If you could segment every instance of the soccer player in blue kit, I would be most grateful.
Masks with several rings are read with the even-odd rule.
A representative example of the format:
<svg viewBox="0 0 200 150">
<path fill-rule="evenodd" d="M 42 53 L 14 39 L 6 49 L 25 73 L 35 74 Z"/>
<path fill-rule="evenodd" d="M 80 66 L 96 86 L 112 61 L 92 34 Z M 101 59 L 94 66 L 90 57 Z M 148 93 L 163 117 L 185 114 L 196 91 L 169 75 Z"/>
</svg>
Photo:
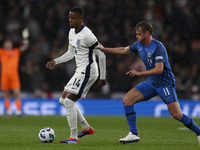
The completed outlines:
<svg viewBox="0 0 200 150">
<path fill-rule="evenodd" d="M 179 104 L 175 88 L 175 79 L 170 66 L 167 52 L 164 45 L 159 41 L 152 38 L 153 28 L 150 22 L 146 21 L 140 21 L 136 26 L 136 35 L 137 41 L 132 44 L 132 45 L 125 47 L 108 48 L 101 46 L 96 47 L 105 52 L 116 54 L 128 54 L 132 52 L 140 53 L 139 54 L 142 60 L 146 67 L 146 71 L 140 71 L 132 70 L 126 73 L 132 77 L 137 76 L 148 76 L 145 81 L 137 85 L 133 88 L 125 95 L 123 99 L 123 103 L 127 121 L 130 127 L 130 133 L 124 138 L 119 139 L 119 142 L 124 143 L 138 142 L 140 139 L 137 131 L 136 120 L 136 113 L 134 109 L 134 104 L 139 102 L 148 100 L 154 96 L 159 95 L 165 104 L 167 104 L 168 109 L 173 118 L 183 123 L 184 125 L 195 133 L 200 144 L 200 129 L 198 125 L 189 117 L 182 113 Z"/>
</svg>

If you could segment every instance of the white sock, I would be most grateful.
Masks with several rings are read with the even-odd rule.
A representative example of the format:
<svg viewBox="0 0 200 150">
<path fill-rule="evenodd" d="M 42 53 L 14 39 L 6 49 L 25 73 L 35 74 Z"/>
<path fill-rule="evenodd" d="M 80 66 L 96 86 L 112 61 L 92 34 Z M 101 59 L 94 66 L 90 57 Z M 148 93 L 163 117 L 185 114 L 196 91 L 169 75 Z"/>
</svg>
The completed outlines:
<svg viewBox="0 0 200 150">
<path fill-rule="evenodd" d="M 11 110 L 9 109 L 6 113 L 7 115 L 11 115 Z"/>
<path fill-rule="evenodd" d="M 70 138 L 78 139 L 77 134 L 77 113 L 75 107 L 75 102 L 67 98 L 65 98 L 64 103 L 65 109 L 66 107 L 67 114 L 67 118 L 69 126 L 71 130 L 71 133 Z"/>
<path fill-rule="evenodd" d="M 86 120 L 83 115 L 80 111 L 76 105 L 75 104 L 75 108 L 77 113 L 77 117 L 80 124 L 81 124 L 82 130 L 87 130 L 91 127 L 90 126 Z"/>
<path fill-rule="evenodd" d="M 18 115 L 22 115 L 22 114 L 21 110 L 17 110 L 16 114 Z"/>
</svg>

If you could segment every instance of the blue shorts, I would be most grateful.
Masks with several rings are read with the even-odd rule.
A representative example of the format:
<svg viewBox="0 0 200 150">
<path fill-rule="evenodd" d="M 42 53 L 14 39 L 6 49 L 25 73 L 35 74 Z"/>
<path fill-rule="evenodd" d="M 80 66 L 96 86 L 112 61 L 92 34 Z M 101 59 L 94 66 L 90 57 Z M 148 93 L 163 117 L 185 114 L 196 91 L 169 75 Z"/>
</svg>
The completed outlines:
<svg viewBox="0 0 200 150">
<path fill-rule="evenodd" d="M 162 99 L 165 104 L 168 104 L 172 102 L 177 102 L 178 100 L 178 99 L 175 88 L 173 85 L 166 86 L 164 87 L 156 87 L 152 85 L 147 81 L 145 81 L 141 83 L 134 87 L 137 89 L 137 90 L 141 92 L 144 96 L 145 100 L 147 100 L 155 96 L 159 95 L 161 99 Z"/>
</svg>

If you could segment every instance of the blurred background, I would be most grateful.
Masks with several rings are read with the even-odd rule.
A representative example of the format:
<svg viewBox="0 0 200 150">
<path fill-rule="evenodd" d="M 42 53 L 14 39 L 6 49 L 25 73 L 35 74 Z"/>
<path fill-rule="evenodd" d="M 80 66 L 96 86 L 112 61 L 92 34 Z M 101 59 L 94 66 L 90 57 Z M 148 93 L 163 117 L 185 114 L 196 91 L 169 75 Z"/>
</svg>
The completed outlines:
<svg viewBox="0 0 200 150">
<path fill-rule="evenodd" d="M 64 64 L 59 65 L 53 70 L 48 70 L 45 66 L 46 62 L 63 54 L 67 50 L 64 46 L 68 39 L 69 24 L 68 23 L 68 13 L 71 8 L 76 5 L 82 6 L 85 11 L 84 23 L 91 29 L 101 43 L 106 47 L 127 46 L 136 41 L 134 28 L 137 23 L 142 20 L 148 20 L 153 24 L 154 30 L 153 37 L 161 41 L 166 47 L 169 57 L 172 69 L 176 78 L 176 88 L 179 99 L 185 99 L 200 100 L 200 60 L 200 0 L 170 0 L 159 2 L 155 0 L 64 0 L 0 0 L 0 47 L 2 47 L 3 41 L 7 38 L 11 38 L 17 48 L 22 42 L 21 31 L 27 26 L 30 31 L 30 45 L 28 50 L 21 55 L 19 69 L 21 82 L 22 98 L 32 97 L 35 98 L 59 98 L 64 86 L 73 75 L 75 68 L 75 64 L 74 60 Z M 107 59 L 107 85 L 102 88 L 100 88 L 95 84 L 90 91 L 87 98 L 122 98 L 127 91 L 146 78 L 140 77 L 129 78 L 125 73 L 131 69 L 144 70 L 145 68 L 142 62 L 137 55 L 118 56 L 106 53 Z"/>
</svg>

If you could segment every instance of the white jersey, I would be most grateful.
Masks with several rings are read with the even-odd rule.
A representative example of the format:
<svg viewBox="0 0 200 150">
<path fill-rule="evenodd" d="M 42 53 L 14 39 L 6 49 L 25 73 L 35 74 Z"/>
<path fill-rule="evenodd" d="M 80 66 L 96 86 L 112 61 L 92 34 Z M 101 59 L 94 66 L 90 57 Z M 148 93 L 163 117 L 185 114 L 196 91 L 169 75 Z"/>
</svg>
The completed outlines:
<svg viewBox="0 0 200 150">
<path fill-rule="evenodd" d="M 76 65 L 76 72 L 89 73 L 91 77 L 92 76 L 98 76 L 98 66 L 97 66 L 95 54 L 94 55 L 93 50 L 98 44 L 98 43 L 97 39 L 90 29 L 84 25 L 83 25 L 79 32 L 76 33 L 74 28 L 70 29 L 69 36 L 69 46 L 71 50 L 72 48 L 75 57 Z"/>
<path fill-rule="evenodd" d="M 79 32 L 75 33 L 75 29 L 70 29 L 69 36 L 69 42 L 68 51 L 64 54 L 58 58 L 54 59 L 56 65 L 70 60 L 75 57 L 76 65 L 76 69 L 75 73 L 65 87 L 64 90 L 77 95 L 84 97 L 86 96 L 90 88 L 97 79 L 99 74 L 98 68 L 95 55 L 96 56 L 98 56 L 98 59 L 100 71 L 100 79 L 101 79 L 105 80 L 106 72 L 106 59 L 105 54 L 101 51 L 95 48 L 98 44 L 97 38 L 95 36 L 91 31 L 89 28 L 87 28 L 83 23 L 82 27 Z"/>
</svg>

